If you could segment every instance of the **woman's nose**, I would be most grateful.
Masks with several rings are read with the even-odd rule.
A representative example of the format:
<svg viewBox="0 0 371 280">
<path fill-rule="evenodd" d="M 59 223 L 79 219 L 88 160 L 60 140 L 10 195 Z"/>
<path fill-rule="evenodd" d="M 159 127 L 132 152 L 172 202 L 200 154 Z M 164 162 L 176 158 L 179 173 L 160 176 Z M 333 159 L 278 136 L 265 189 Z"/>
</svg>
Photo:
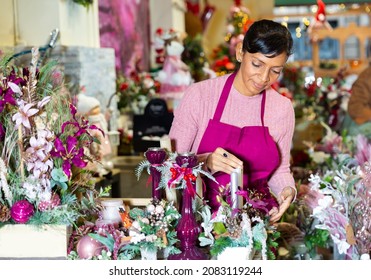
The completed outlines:
<svg viewBox="0 0 371 280">
<path fill-rule="evenodd" d="M 260 76 L 261 81 L 265 83 L 269 82 L 270 78 L 269 75 L 269 71 L 265 70 L 261 72 L 259 76 Z"/>
</svg>

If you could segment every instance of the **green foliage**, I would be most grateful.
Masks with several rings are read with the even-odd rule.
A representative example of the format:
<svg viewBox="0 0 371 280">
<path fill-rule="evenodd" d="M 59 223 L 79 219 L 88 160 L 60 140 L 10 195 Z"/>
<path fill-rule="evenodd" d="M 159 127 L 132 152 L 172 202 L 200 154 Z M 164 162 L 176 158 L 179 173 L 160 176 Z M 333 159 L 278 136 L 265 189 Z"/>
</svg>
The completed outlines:
<svg viewBox="0 0 371 280">
<path fill-rule="evenodd" d="M 73 2 L 80 5 L 85 6 L 83 7 L 88 8 L 93 4 L 94 0 L 72 0 L 72 2 Z"/>
<path fill-rule="evenodd" d="M 328 245 L 330 240 L 330 235 L 328 231 L 327 230 L 319 229 L 314 229 L 312 232 L 305 235 L 304 240 L 306 246 L 311 257 L 315 256 L 316 254 L 316 247 L 321 247 L 325 248 L 329 246 Z"/>
</svg>

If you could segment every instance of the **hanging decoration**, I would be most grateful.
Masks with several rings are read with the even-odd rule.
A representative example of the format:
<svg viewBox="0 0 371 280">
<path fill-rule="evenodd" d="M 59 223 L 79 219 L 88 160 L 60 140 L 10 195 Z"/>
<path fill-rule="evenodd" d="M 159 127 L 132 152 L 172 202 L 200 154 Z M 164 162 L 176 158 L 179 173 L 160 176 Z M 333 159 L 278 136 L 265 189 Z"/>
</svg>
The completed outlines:
<svg viewBox="0 0 371 280">
<path fill-rule="evenodd" d="M 315 42 L 319 40 L 316 37 L 314 33 L 313 35 L 313 31 L 319 29 L 326 29 L 331 30 L 333 29 L 327 20 L 326 15 L 326 7 L 325 3 L 321 0 L 317 0 L 317 11 L 315 17 L 311 23 L 310 24 L 307 30 L 311 42 Z"/>
<path fill-rule="evenodd" d="M 210 5 L 208 1 L 206 0 L 205 1 L 205 6 L 203 12 L 201 16 L 201 20 L 203 29 L 203 31 L 205 31 L 207 27 L 209 22 L 213 15 L 215 11 L 215 6 Z"/>
</svg>

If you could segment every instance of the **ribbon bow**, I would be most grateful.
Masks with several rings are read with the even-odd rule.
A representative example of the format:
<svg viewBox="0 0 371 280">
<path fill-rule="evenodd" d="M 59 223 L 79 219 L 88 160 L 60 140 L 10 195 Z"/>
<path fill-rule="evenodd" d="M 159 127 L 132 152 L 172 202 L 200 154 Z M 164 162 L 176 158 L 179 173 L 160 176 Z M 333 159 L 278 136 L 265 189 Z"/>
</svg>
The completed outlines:
<svg viewBox="0 0 371 280">
<path fill-rule="evenodd" d="M 192 198 L 194 197 L 196 193 L 192 183 L 196 181 L 196 177 L 193 173 L 193 169 L 191 168 L 186 167 L 182 167 L 175 163 L 174 162 L 173 167 L 170 168 L 171 175 L 171 179 L 168 182 L 168 187 L 171 188 L 178 184 L 183 180 L 185 180 L 187 188 L 188 193 L 190 194 Z"/>
</svg>

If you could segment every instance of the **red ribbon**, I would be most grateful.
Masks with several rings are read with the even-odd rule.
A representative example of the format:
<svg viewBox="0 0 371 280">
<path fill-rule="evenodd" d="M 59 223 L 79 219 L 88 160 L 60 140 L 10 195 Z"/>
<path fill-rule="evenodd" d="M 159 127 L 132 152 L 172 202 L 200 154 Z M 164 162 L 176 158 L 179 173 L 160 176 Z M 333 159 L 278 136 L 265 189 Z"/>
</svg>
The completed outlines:
<svg viewBox="0 0 371 280">
<path fill-rule="evenodd" d="M 185 180 L 187 188 L 188 193 L 190 194 L 192 198 L 194 197 L 196 193 L 192 183 L 196 181 L 196 177 L 193 173 L 193 168 L 181 167 L 178 164 L 174 163 L 170 170 L 172 174 L 171 178 L 168 183 L 168 187 L 171 188 L 180 183 L 181 183 L 181 180 Z"/>
</svg>

